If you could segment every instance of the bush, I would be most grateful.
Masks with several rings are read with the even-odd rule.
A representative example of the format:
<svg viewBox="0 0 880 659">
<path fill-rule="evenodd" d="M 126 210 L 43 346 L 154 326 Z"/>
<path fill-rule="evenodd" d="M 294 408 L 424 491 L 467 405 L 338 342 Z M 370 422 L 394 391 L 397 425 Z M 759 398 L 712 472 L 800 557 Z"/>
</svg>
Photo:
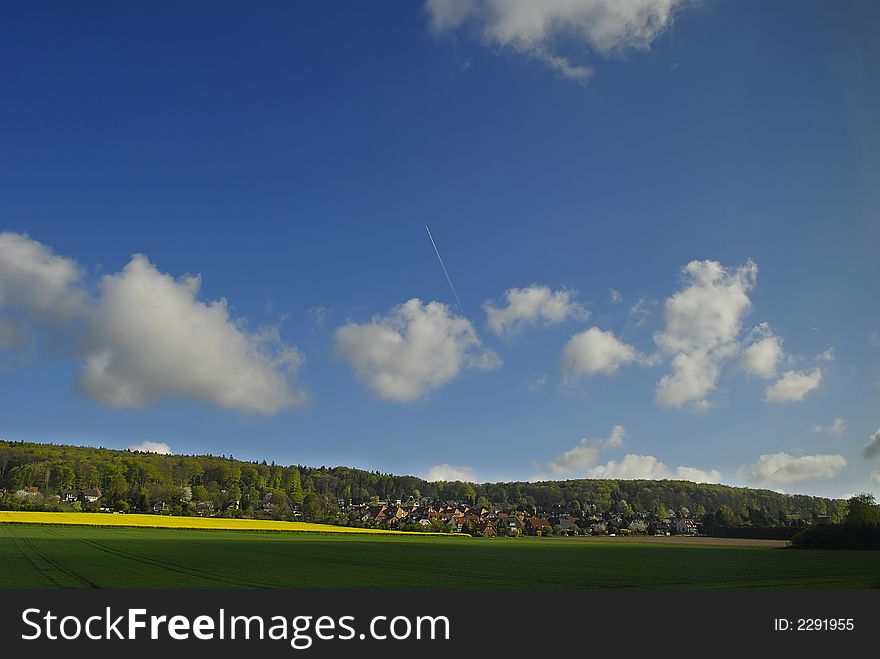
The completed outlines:
<svg viewBox="0 0 880 659">
<path fill-rule="evenodd" d="M 815 526 L 800 532 L 791 539 L 793 546 L 801 548 L 828 548 L 851 549 L 880 549 L 880 524 L 836 524 Z"/>
</svg>

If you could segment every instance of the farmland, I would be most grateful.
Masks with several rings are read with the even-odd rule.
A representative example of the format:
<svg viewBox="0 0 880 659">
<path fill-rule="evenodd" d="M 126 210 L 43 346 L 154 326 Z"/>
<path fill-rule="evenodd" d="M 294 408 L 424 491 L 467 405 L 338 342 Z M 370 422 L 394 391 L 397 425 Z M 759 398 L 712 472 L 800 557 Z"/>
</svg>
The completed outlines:
<svg viewBox="0 0 880 659">
<path fill-rule="evenodd" d="M 396 534 L 401 532 L 376 529 L 366 529 L 302 522 L 224 518 L 180 517 L 141 514 L 113 515 L 98 513 L 60 513 L 50 512 L 4 511 L 0 510 L 0 523 L 37 523 L 57 525 L 82 525 L 87 526 L 219 530 L 302 532 L 320 532 L 374 534 Z"/>
<path fill-rule="evenodd" d="M 410 535 L 212 530 L 2 523 L 0 527 L 0 587 L 7 588 L 585 588 L 624 587 L 671 588 L 798 587 L 880 587 L 880 552 L 782 549 L 771 544 L 716 541 L 677 543 L 664 539 L 637 541 L 630 539 L 495 539 Z"/>
</svg>

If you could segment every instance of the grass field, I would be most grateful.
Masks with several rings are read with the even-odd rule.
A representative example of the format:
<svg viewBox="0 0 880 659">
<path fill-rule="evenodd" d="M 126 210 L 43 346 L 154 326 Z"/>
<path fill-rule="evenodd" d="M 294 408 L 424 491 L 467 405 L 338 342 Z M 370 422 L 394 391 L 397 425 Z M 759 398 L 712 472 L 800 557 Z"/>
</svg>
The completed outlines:
<svg viewBox="0 0 880 659">
<path fill-rule="evenodd" d="M 880 552 L 800 550 L 738 544 L 643 542 L 629 540 L 488 539 L 406 535 L 373 535 L 139 528 L 25 524 L 0 524 L 0 588 L 297 588 L 590 588 L 615 587 L 689 588 L 770 587 L 880 587 Z"/>
</svg>

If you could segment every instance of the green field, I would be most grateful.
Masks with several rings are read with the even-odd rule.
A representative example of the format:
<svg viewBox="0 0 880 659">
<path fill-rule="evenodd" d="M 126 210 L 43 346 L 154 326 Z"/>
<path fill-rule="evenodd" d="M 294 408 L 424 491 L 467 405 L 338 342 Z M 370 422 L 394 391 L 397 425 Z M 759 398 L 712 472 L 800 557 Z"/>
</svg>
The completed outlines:
<svg viewBox="0 0 880 659">
<path fill-rule="evenodd" d="M 550 539 L 493 539 L 225 531 L 0 524 L 0 588 L 291 588 L 583 588 L 608 587 L 695 588 L 758 587 L 880 587 L 880 552 L 801 550 L 740 545 L 651 543 Z"/>
</svg>

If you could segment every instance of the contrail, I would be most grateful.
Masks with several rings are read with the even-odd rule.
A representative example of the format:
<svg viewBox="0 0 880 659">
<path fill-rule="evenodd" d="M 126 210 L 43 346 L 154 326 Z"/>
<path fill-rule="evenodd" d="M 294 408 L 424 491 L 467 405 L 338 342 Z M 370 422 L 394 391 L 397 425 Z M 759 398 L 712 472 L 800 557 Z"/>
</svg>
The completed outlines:
<svg viewBox="0 0 880 659">
<path fill-rule="evenodd" d="M 460 312 L 463 313 L 462 305 L 443 261 L 429 228 L 428 225 L 425 225 L 426 230 L 430 239 L 439 262 L 442 268 L 447 280 L 456 300 Z"/>
</svg>

